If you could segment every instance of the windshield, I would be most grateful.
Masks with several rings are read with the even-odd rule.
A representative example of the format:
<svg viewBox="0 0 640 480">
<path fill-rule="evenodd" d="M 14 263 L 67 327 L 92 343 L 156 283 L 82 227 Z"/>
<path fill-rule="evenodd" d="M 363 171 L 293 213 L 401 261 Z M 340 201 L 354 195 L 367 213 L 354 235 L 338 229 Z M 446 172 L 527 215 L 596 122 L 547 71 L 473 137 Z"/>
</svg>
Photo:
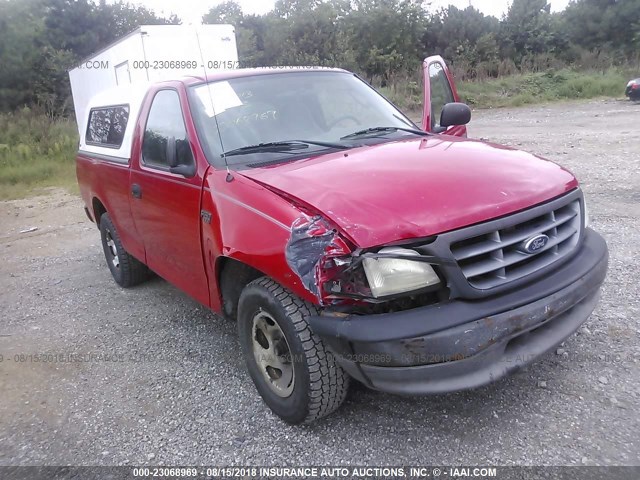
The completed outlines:
<svg viewBox="0 0 640 480">
<path fill-rule="evenodd" d="M 379 128 L 364 135 L 380 141 L 390 140 L 400 135 L 411 135 L 410 132 L 390 128 L 382 132 L 379 127 L 393 127 L 408 129 L 417 129 L 416 125 L 368 85 L 352 74 L 339 72 L 306 71 L 268 74 L 237 78 L 193 86 L 190 90 L 190 102 L 198 133 L 210 162 L 219 167 L 227 165 L 233 168 L 249 167 L 262 163 L 277 163 L 278 159 L 287 160 L 362 145 L 363 139 L 353 133 Z"/>
</svg>

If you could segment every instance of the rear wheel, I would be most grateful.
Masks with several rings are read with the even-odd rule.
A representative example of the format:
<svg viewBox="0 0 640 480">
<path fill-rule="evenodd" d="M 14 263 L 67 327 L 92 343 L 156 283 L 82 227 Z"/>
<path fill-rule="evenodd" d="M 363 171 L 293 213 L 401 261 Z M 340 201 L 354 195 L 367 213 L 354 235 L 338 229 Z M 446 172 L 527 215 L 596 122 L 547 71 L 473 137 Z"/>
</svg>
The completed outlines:
<svg viewBox="0 0 640 480">
<path fill-rule="evenodd" d="M 150 272 L 146 266 L 128 253 L 123 247 L 115 227 L 112 222 L 108 213 L 104 213 L 100 218 L 100 229 L 103 249 L 108 266 L 116 283 L 125 288 L 134 286 L 141 283 L 149 278 Z"/>
<path fill-rule="evenodd" d="M 330 414 L 340 406 L 346 397 L 350 379 L 323 344 L 322 340 L 313 333 L 306 319 L 310 316 L 318 313 L 315 307 L 299 298 L 268 277 L 261 277 L 245 287 L 239 302 L 238 323 L 240 342 L 249 373 L 263 399 L 272 411 L 287 422 L 292 424 L 309 423 Z"/>
</svg>

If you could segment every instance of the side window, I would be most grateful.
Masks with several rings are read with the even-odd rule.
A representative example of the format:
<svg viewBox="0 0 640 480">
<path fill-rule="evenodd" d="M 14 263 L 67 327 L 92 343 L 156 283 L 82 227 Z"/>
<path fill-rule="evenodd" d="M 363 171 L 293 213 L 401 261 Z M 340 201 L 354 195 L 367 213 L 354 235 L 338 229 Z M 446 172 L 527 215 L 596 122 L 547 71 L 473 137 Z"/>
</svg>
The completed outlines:
<svg viewBox="0 0 640 480">
<path fill-rule="evenodd" d="M 444 105 L 448 103 L 454 102 L 453 94 L 445 71 L 441 64 L 437 62 L 429 64 L 429 70 L 431 111 L 431 126 L 432 128 L 439 126 L 440 116 Z"/>
<path fill-rule="evenodd" d="M 90 109 L 86 135 L 86 143 L 92 145 L 110 148 L 120 148 L 122 144 L 129 116 L 129 105 L 119 105 Z"/>
<path fill-rule="evenodd" d="M 174 137 L 176 145 L 176 156 L 179 164 L 193 164 L 193 158 L 186 131 L 179 99 L 177 92 L 173 90 L 161 90 L 155 96 L 148 116 L 142 144 L 142 158 L 144 163 L 150 166 L 169 167 L 167 159 L 167 142 L 170 137 Z"/>
</svg>

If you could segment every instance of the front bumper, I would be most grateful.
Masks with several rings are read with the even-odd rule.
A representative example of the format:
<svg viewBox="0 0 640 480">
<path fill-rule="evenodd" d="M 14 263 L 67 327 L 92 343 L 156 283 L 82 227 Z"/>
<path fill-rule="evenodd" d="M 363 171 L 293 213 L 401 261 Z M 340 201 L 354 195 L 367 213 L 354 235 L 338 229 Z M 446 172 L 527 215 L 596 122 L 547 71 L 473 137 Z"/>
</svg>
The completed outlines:
<svg viewBox="0 0 640 480">
<path fill-rule="evenodd" d="M 551 274 L 516 290 L 480 300 L 457 300 L 400 312 L 376 315 L 339 317 L 317 316 L 310 318 L 312 328 L 323 340 L 349 374 L 372 388 L 400 394 L 435 394 L 478 387 L 494 381 L 531 362 L 566 339 L 587 319 L 597 304 L 600 287 L 604 280 L 608 264 L 608 251 L 604 239 L 594 231 L 586 228 L 583 244 L 574 256 Z"/>
</svg>

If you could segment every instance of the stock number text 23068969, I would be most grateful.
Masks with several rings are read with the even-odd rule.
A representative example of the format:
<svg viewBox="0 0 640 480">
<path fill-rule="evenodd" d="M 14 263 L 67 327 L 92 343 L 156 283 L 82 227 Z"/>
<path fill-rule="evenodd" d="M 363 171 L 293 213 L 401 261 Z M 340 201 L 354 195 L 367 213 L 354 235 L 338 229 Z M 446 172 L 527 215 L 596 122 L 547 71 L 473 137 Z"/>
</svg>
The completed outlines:
<svg viewBox="0 0 640 480">
<path fill-rule="evenodd" d="M 232 60 L 208 60 L 203 62 L 195 60 L 136 60 L 132 62 L 132 67 L 135 69 L 150 69 L 154 70 L 167 69 L 196 69 L 200 68 L 215 69 L 227 69 L 240 68 L 240 62 Z"/>
</svg>

